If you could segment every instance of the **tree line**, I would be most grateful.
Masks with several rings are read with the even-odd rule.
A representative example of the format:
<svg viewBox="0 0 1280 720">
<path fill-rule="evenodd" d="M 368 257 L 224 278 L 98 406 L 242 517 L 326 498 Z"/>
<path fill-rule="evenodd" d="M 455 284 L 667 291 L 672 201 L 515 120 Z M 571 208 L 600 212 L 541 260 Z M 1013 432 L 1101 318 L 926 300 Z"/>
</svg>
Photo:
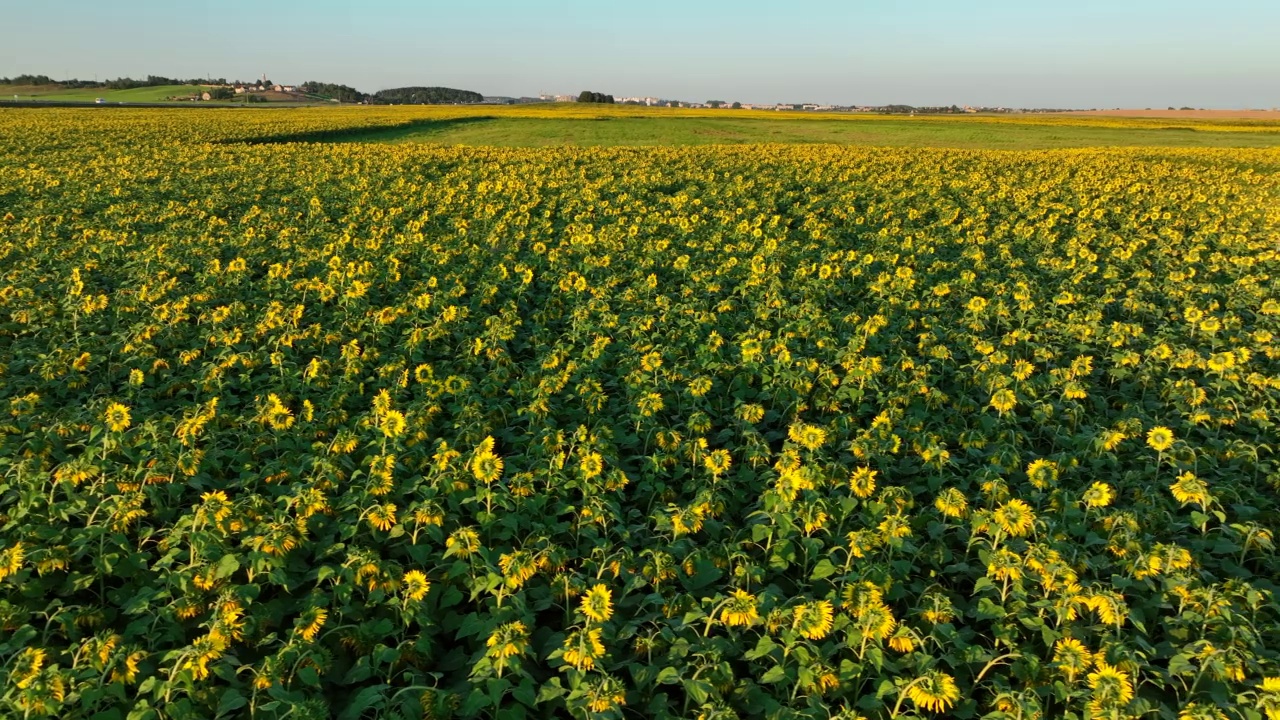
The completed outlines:
<svg viewBox="0 0 1280 720">
<path fill-rule="evenodd" d="M 144 79 L 136 79 L 126 77 L 101 81 L 76 79 L 56 80 L 44 74 L 23 74 L 8 78 L 0 77 L 0 85 L 55 85 L 67 88 L 99 88 L 115 90 L 174 85 L 226 84 L 226 80 L 222 78 L 179 79 L 162 76 L 149 75 Z"/>
<path fill-rule="evenodd" d="M 346 85 L 316 81 L 307 81 L 298 87 L 302 93 L 346 103 L 397 104 L 456 104 L 481 102 L 483 97 L 479 92 L 441 87 L 407 87 L 382 90 L 369 94 Z M 183 79 L 149 75 L 144 79 L 122 78 L 102 81 L 73 79 L 60 81 L 43 74 L 21 74 L 10 78 L 0 76 L 0 85 L 41 86 L 55 85 L 65 88 L 99 88 L 115 90 L 172 85 L 272 85 L 271 81 L 244 83 L 240 82 L 228 83 L 225 78 Z M 230 99 L 235 93 L 229 88 L 215 88 L 210 91 L 214 99 Z M 608 102 L 614 101 L 610 95 Z"/>
<path fill-rule="evenodd" d="M 578 97 L 577 102 L 584 103 L 615 104 L 615 100 L 614 96 L 592 91 L 583 91 Z"/>
<path fill-rule="evenodd" d="M 419 87 L 415 86 L 382 90 L 376 92 L 368 96 L 370 103 L 385 104 L 451 104 L 478 103 L 483 101 L 483 96 L 477 92 L 441 87 Z"/>
<path fill-rule="evenodd" d="M 422 87 L 414 86 L 381 90 L 371 94 L 365 93 L 346 85 L 308 81 L 298 87 L 303 93 L 347 103 L 392 104 L 457 104 L 482 102 L 483 97 L 479 92 L 440 87 Z"/>
</svg>

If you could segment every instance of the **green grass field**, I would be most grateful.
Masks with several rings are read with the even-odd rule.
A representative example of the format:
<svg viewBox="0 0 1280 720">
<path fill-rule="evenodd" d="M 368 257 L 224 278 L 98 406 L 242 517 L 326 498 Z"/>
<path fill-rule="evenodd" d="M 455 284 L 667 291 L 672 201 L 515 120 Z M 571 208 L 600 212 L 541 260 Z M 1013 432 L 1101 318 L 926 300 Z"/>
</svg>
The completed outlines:
<svg viewBox="0 0 1280 720">
<path fill-rule="evenodd" d="M 123 90 L 111 90 L 100 88 L 70 89 L 52 89 L 6 86 L 0 85 L 0 99 L 11 99 L 16 94 L 23 100 L 38 100 L 72 102 L 93 102 L 97 97 L 109 102 L 162 102 L 173 96 L 184 96 L 203 90 L 202 86 L 184 85 L 170 85 L 138 88 Z"/>
<path fill-rule="evenodd" d="M 423 143 L 450 145 L 523 147 L 560 146 L 623 146 L 770 143 L 826 143 L 874 146 L 905 146 L 999 149 L 1041 149 L 1087 147 L 1280 147 L 1280 132 L 1218 132 L 1179 127 L 1098 127 L 965 121 L 933 122 L 921 119 L 893 118 L 772 119 L 683 117 L 621 117 L 602 119 L 505 117 L 476 117 L 428 121 L 404 127 L 355 134 L 345 139 L 352 142 Z"/>
</svg>

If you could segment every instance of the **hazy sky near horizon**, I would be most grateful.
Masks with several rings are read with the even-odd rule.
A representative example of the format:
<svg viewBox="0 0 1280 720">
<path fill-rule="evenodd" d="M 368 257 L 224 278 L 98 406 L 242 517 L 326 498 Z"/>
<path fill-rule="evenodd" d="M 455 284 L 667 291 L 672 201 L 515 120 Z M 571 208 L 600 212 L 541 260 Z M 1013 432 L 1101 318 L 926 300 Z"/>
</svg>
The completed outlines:
<svg viewBox="0 0 1280 720">
<path fill-rule="evenodd" d="M 0 77 L 26 73 L 86 78 L 154 75 L 253 79 L 265 72 L 278 83 L 318 80 L 348 84 L 366 92 L 405 85 L 443 85 L 498 95 L 575 94 L 587 88 L 620 96 L 651 96 L 696 101 L 953 104 L 1035 107 L 1280 107 L 1280 0 L 787 0 L 648 0 L 628 3 L 602 0 L 154 0 L 7 0 L 0 56 Z"/>
</svg>

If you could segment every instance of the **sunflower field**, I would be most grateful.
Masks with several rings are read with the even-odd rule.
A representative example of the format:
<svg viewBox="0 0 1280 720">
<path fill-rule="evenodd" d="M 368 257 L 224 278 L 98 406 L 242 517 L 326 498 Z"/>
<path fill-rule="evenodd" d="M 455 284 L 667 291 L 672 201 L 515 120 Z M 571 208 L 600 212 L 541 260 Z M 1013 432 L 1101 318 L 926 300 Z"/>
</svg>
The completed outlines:
<svg viewBox="0 0 1280 720">
<path fill-rule="evenodd" d="M 1280 152 L 1263 150 L 1082 150 L 1025 152 L 790 146 L 537 150 L 244 141 L 342 131 L 371 118 L 339 111 L 0 111 L 0 716 L 113 719 L 276 718 L 1041 718 L 1280 719 L 1280 563 L 1276 551 L 1280 480 Z"/>
</svg>

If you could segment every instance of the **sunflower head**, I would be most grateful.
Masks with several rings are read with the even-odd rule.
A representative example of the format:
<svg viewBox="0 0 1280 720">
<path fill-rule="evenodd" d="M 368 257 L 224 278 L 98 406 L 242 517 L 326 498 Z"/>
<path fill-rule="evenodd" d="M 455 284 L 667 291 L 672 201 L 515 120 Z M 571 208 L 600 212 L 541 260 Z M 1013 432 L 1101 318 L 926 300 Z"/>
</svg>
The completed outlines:
<svg viewBox="0 0 1280 720">
<path fill-rule="evenodd" d="M 907 697 L 916 707 L 928 712 L 941 713 L 945 712 L 956 704 L 960 698 L 960 692 L 953 678 L 947 674 L 936 671 L 929 671 L 909 684 L 905 692 Z"/>
<path fill-rule="evenodd" d="M 108 405 L 104 414 L 104 419 L 109 429 L 113 432 L 122 432 L 131 426 L 131 412 L 129 407 L 117 402 L 113 402 Z"/>
<path fill-rule="evenodd" d="M 605 584 L 595 584 L 582 599 L 580 607 L 583 613 L 591 620 L 597 622 L 606 622 L 611 618 L 613 613 L 611 592 Z"/>
<path fill-rule="evenodd" d="M 1149 447 L 1159 452 L 1163 452 L 1169 450 L 1173 445 L 1175 439 L 1172 430 L 1163 426 L 1156 426 L 1149 430 L 1146 436 L 1146 440 Z"/>
</svg>

